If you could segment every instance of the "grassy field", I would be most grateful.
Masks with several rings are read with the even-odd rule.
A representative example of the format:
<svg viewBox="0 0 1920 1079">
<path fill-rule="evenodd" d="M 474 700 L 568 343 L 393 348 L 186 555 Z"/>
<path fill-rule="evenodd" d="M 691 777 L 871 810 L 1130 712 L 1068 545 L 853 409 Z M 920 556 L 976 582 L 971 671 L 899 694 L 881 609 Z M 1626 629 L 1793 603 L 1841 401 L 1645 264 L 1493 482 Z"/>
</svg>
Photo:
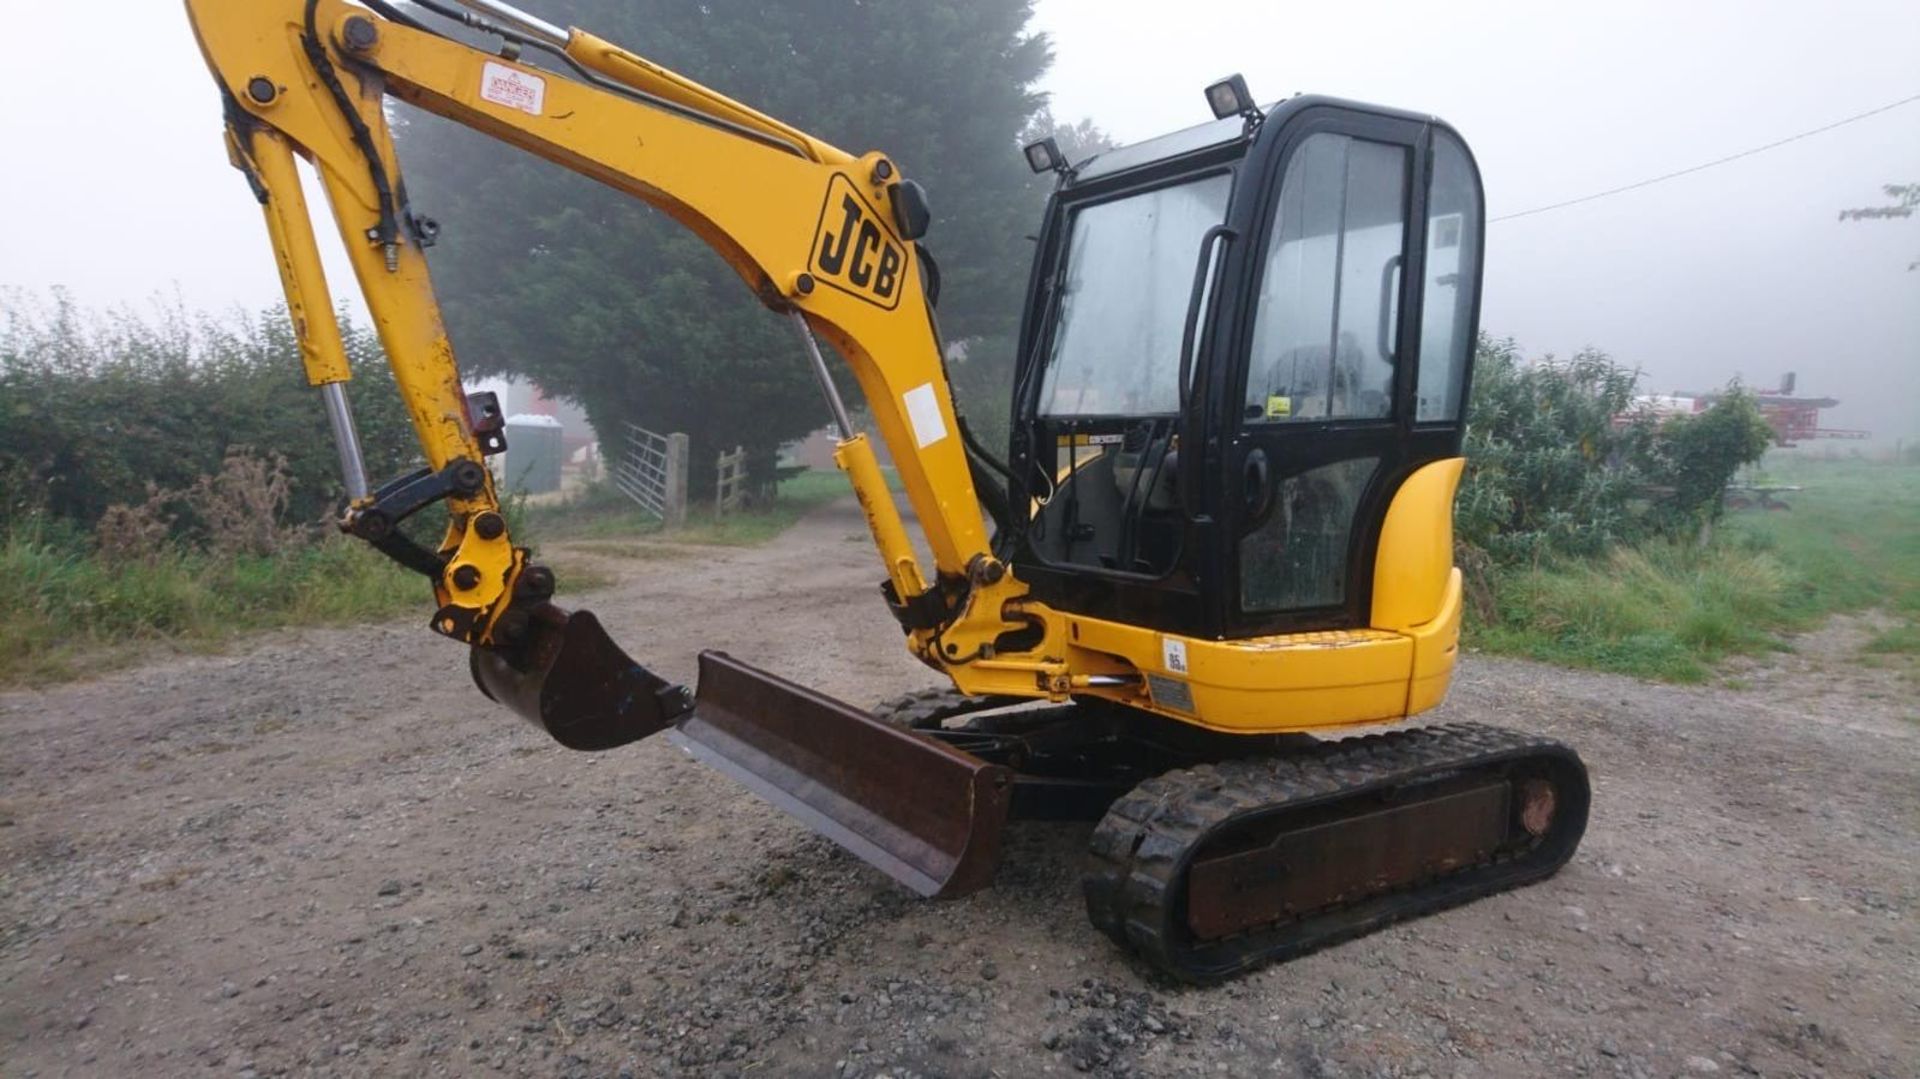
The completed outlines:
<svg viewBox="0 0 1920 1079">
<path fill-rule="evenodd" d="M 1469 622 L 1468 645 L 1496 652 L 1674 681 L 1704 681 L 1728 655 L 1758 653 L 1785 647 L 1787 637 L 1835 613 L 1878 609 L 1897 621 L 1868 645 L 1868 653 L 1902 663 L 1920 655 L 1920 467 L 1862 461 L 1815 461 L 1774 454 L 1759 481 L 1804 488 L 1784 496 L 1791 510 L 1746 510 L 1727 515 L 1711 546 L 1657 544 L 1619 551 L 1598 562 L 1566 562 L 1496 574 L 1496 617 Z"/>
<path fill-rule="evenodd" d="M 1802 491 L 1788 495 L 1792 510 L 1747 512 L 1734 517 L 1735 528 L 1774 550 L 1800 576 L 1792 600 L 1797 609 L 1813 614 L 1878 607 L 1911 619 L 1920 617 L 1920 466 L 1853 462 L 1787 461 L 1769 467 L 1762 477 L 1765 482 L 1803 486 Z"/>
</svg>

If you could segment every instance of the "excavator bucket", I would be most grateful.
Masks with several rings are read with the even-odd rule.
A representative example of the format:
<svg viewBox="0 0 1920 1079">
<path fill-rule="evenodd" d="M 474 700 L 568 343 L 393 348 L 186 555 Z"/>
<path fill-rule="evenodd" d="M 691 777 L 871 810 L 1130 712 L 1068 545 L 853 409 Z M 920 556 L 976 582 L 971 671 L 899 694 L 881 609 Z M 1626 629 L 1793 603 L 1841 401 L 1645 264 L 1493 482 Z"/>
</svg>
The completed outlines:
<svg viewBox="0 0 1920 1079">
<path fill-rule="evenodd" d="M 701 653 L 698 695 L 693 714 L 680 722 L 673 738 L 697 758 L 727 774 L 924 897 L 951 897 L 975 891 L 991 883 L 1014 782 L 1010 770 L 878 721 L 868 713 L 735 660 L 722 652 Z"/>
<path fill-rule="evenodd" d="M 531 611 L 525 645 L 508 651 L 475 648 L 471 651 L 470 666 L 475 682 L 488 697 L 513 709 L 570 749 L 591 751 L 608 749 L 650 736 L 674 724 L 689 711 L 691 700 L 686 688 L 667 682 L 630 658 L 611 640 L 594 615 L 585 610 L 569 613 L 548 602 Z"/>
</svg>

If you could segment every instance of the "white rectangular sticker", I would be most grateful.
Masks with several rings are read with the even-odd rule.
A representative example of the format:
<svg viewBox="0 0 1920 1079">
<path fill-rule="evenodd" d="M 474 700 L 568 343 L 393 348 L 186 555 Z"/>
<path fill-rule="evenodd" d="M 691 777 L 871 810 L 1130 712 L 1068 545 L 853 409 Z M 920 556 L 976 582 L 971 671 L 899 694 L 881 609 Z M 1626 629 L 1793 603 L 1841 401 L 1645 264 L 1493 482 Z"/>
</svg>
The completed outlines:
<svg viewBox="0 0 1920 1079">
<path fill-rule="evenodd" d="M 944 439 L 948 434 L 934 388 L 930 382 L 907 391 L 903 396 L 903 401 L 911 423 L 918 447 L 923 449 Z"/>
<path fill-rule="evenodd" d="M 1163 638 L 1163 667 L 1170 672 L 1184 675 L 1189 673 L 1187 661 L 1187 649 L 1184 641 L 1173 638 Z"/>
<path fill-rule="evenodd" d="M 544 102 L 545 82 L 543 78 L 497 63 L 490 61 L 484 64 L 480 93 L 482 99 L 537 116 L 541 115 Z"/>
</svg>

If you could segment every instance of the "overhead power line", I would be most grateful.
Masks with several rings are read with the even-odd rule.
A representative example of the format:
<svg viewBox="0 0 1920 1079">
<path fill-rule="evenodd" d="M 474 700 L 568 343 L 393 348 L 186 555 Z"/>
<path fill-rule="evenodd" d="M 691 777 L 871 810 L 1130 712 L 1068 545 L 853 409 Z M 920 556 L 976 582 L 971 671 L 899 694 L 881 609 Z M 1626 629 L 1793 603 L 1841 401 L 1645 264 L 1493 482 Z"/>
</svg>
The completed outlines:
<svg viewBox="0 0 1920 1079">
<path fill-rule="evenodd" d="M 1646 187 L 1709 169 L 1784 146 L 1791 143 L 1833 130 L 1915 102 L 1920 102 L 1920 93 L 1798 133 L 1778 140 L 1693 166 L 1602 191 L 1489 219 L 1489 224 L 1538 214 L 1584 203 Z"/>
</svg>

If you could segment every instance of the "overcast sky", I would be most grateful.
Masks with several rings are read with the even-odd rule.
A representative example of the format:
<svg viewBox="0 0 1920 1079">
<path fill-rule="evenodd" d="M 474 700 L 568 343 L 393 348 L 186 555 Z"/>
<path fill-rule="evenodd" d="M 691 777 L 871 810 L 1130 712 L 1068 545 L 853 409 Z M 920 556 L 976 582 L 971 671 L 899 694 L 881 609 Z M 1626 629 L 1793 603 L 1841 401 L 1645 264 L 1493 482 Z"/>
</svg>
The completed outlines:
<svg viewBox="0 0 1920 1079">
<path fill-rule="evenodd" d="M 1238 70 L 1263 101 L 1299 92 L 1325 93 L 1431 112 L 1451 120 L 1477 151 L 1494 217 L 1603 190 L 1755 147 L 1920 93 L 1920 2 L 1805 2 L 1287 3 L 1271 0 L 1138 4 L 1096 0 L 1039 0 L 1036 27 L 1052 35 L 1057 61 L 1045 84 L 1059 118 L 1088 117 L 1125 142 L 1205 119 L 1203 85 Z M 1649 390 L 1709 389 L 1738 374 L 1759 385 L 1795 369 L 1802 392 L 1843 398 L 1829 424 L 1873 427 L 1884 440 L 1920 432 L 1920 271 L 1920 220 L 1839 224 L 1838 209 L 1877 202 L 1881 183 L 1920 180 L 1920 101 L 1753 157 L 1642 190 L 1490 226 L 1483 328 L 1516 338 L 1532 353 L 1596 345 L 1649 372 Z M 1 107 L 0 284 L 38 292 L 62 284 L 87 304 L 142 303 L 162 293 L 199 308 L 260 307 L 279 295 L 257 209 L 223 156 L 218 105 L 176 1 L 97 0 L 84 6 L 87 49 L 21 48 L 9 54 L 11 93 Z M 0 0 L 14 26 L 40 23 L 23 0 Z M 332 273 L 340 292 L 351 279 L 335 252 Z"/>
</svg>

